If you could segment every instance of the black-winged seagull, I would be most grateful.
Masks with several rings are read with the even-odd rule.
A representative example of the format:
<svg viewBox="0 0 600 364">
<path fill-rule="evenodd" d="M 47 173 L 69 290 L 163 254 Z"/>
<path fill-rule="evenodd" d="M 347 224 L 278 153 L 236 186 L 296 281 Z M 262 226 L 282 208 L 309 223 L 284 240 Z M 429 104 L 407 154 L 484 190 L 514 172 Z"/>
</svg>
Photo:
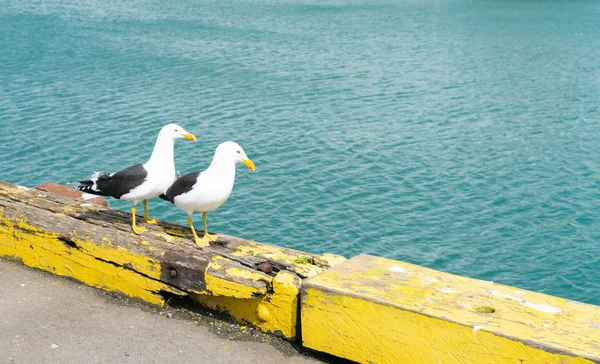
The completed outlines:
<svg viewBox="0 0 600 364">
<path fill-rule="evenodd" d="M 136 234 L 140 234 L 146 229 L 136 226 L 136 204 L 141 200 L 143 204 L 145 221 L 153 224 L 157 221 L 149 218 L 147 210 L 147 199 L 157 197 L 165 192 L 176 179 L 176 174 L 174 160 L 174 140 L 184 138 L 195 142 L 196 137 L 177 124 L 168 124 L 163 127 L 158 134 L 154 148 L 150 158 L 146 163 L 132 166 L 115 173 L 96 172 L 87 180 L 79 181 L 78 190 L 95 195 L 110 196 L 114 198 L 133 202 L 131 210 L 132 220 L 132 229 Z"/>
<path fill-rule="evenodd" d="M 191 172 L 178 178 L 161 198 L 169 201 L 188 214 L 187 220 L 192 232 L 196 245 L 201 248 L 209 246 L 210 241 L 214 241 L 217 237 L 208 233 L 206 219 L 206 213 L 219 207 L 227 200 L 231 193 L 235 179 L 235 163 L 243 162 L 250 170 L 255 171 L 255 165 L 246 155 L 242 148 L 235 142 L 228 141 L 221 144 L 217 147 L 210 165 L 207 169 L 201 172 Z M 200 239 L 195 231 L 192 220 L 193 211 L 201 211 L 204 225 L 204 236 Z"/>
</svg>

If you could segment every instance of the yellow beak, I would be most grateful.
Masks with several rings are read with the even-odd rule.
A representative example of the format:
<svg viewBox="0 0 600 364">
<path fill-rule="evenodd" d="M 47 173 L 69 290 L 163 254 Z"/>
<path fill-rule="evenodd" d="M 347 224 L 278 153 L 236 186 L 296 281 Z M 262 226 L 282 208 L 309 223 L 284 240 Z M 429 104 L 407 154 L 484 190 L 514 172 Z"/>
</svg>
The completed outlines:
<svg viewBox="0 0 600 364">
<path fill-rule="evenodd" d="M 181 134 L 183 137 L 191 141 L 196 141 L 196 137 L 192 134 L 188 133 Z"/>
<path fill-rule="evenodd" d="M 255 171 L 256 168 L 255 167 L 254 163 L 249 159 L 242 159 L 242 163 L 244 163 L 251 171 Z"/>
</svg>

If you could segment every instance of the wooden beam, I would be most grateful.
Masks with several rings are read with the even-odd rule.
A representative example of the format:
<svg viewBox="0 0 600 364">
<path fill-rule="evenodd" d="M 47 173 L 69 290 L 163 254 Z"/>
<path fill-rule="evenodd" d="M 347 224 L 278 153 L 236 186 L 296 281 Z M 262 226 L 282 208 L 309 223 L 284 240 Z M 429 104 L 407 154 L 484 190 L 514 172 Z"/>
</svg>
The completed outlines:
<svg viewBox="0 0 600 364">
<path fill-rule="evenodd" d="M 437 271 L 406 263 L 361 254 L 303 283 L 301 318 L 303 343 L 306 347 L 363 363 L 446 363 L 450 364 L 485 363 L 600 363 L 600 307 Z"/>
<path fill-rule="evenodd" d="M 0 256 L 8 256 L 22 260 L 24 264 L 64 276 L 68 276 L 95 287 L 117 292 L 162 306 L 170 295 L 188 296 L 212 308 L 227 312 L 240 321 L 251 323 L 266 331 L 281 333 L 286 338 L 294 339 L 296 335 L 297 302 L 301 280 L 315 275 L 344 260 L 340 257 L 328 255 L 319 256 L 223 235 L 209 247 L 200 249 L 195 246 L 189 228 L 165 222 L 151 225 L 137 219 L 148 230 L 139 236 L 131 231 L 129 214 L 86 202 L 35 189 L 28 189 L 0 181 Z M 246 308 L 257 302 L 287 302 L 276 309 L 258 303 L 252 313 Z"/>
</svg>

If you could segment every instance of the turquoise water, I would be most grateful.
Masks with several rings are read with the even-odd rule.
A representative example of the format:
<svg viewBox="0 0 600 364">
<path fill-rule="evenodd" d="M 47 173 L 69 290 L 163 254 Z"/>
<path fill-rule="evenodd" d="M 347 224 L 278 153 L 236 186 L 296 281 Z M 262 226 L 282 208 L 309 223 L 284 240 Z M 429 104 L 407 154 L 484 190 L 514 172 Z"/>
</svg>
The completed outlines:
<svg viewBox="0 0 600 364">
<path fill-rule="evenodd" d="M 211 230 L 312 252 L 367 253 L 403 260 L 454 273 L 517 286 L 600 305 L 600 3 L 595 1 L 508 1 L 412 0 L 384 1 L 200 1 L 0 0 L 0 179 L 29 186 L 49 181 L 65 182 L 84 177 L 97 170 L 113 171 L 148 159 L 156 133 L 163 124 L 177 122 L 200 138 L 196 144 L 184 141 L 176 144 L 176 164 L 181 173 L 206 168 L 217 144 L 228 139 L 238 141 L 258 166 L 255 174 L 240 167 L 233 195 L 223 207 L 208 215 Z M 152 215 L 185 225 L 185 214 L 161 200 L 150 201 Z M 129 204 L 112 200 L 112 206 L 128 211 Z"/>
</svg>

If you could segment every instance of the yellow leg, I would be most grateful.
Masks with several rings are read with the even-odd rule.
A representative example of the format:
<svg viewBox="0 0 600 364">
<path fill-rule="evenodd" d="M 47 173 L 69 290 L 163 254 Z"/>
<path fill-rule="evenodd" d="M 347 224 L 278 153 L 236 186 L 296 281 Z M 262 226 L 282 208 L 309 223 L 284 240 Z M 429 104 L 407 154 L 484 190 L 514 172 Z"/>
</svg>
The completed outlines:
<svg viewBox="0 0 600 364">
<path fill-rule="evenodd" d="M 206 220 L 206 212 L 202 212 L 202 217 L 204 225 L 204 234 L 203 238 L 206 239 L 208 239 L 208 241 L 213 241 L 217 239 L 218 237 L 218 235 L 210 235 L 208 232 Z"/>
<path fill-rule="evenodd" d="M 188 216 L 187 220 L 193 234 L 196 245 L 200 248 L 206 247 L 210 246 L 210 240 L 204 238 L 199 238 L 195 231 L 192 220 L 191 216 Z"/>
<path fill-rule="evenodd" d="M 131 211 L 132 225 L 132 229 L 137 235 L 142 234 L 145 230 L 144 228 L 136 226 L 136 206 L 134 205 L 132 205 Z"/>
<path fill-rule="evenodd" d="M 144 210 L 144 216 L 147 223 L 153 224 L 157 222 L 157 221 L 158 220 L 149 218 L 148 214 L 147 205 L 147 200 L 143 199 L 142 202 Z"/>
</svg>

